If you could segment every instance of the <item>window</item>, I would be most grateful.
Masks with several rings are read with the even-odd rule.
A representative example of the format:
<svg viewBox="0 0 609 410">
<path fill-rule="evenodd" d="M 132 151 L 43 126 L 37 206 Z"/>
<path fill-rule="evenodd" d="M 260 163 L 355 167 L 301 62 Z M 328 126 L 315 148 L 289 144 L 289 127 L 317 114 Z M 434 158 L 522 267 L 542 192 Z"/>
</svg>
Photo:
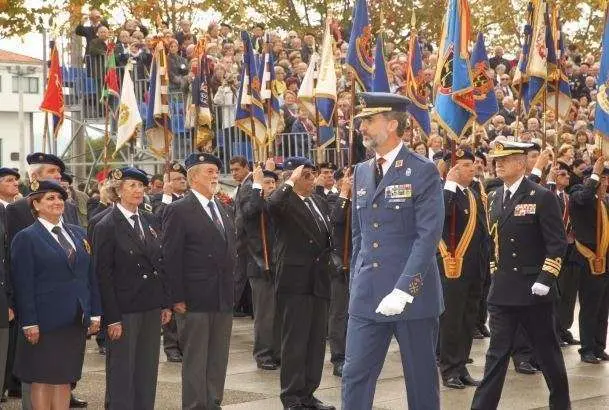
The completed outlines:
<svg viewBox="0 0 609 410">
<path fill-rule="evenodd" d="M 24 77 L 12 76 L 12 93 L 19 93 L 19 79 L 21 78 L 23 88 L 23 92 L 27 94 L 38 94 L 39 90 L 39 79 L 36 77 Z"/>
</svg>

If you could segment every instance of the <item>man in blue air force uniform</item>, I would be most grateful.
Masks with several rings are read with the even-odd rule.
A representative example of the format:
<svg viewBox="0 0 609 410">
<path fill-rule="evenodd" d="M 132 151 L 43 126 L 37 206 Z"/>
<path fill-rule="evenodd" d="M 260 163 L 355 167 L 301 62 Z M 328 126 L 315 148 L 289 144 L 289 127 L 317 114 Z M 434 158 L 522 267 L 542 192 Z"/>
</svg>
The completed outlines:
<svg viewBox="0 0 609 410">
<path fill-rule="evenodd" d="M 375 157 L 356 166 L 354 173 L 352 228 L 353 247 L 351 267 L 349 315 L 345 364 L 343 369 L 342 404 L 346 410 L 371 409 L 377 379 L 382 368 L 391 338 L 395 335 L 400 346 L 404 375 L 408 381 L 407 394 L 409 409 L 439 409 L 439 383 L 435 355 L 438 332 L 438 318 L 444 309 L 440 279 L 435 254 L 442 232 L 444 210 L 441 181 L 435 165 L 404 146 L 400 138 L 407 124 L 406 108 L 411 102 L 403 96 L 384 93 L 362 93 L 360 99 L 365 108 L 360 114 L 364 145 L 376 153 Z"/>
</svg>

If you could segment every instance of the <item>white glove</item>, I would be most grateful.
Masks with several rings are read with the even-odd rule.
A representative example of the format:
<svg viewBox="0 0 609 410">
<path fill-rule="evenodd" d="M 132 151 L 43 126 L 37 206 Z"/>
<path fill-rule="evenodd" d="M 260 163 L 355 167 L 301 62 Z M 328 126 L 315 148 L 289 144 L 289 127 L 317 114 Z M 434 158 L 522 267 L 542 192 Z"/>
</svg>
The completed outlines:
<svg viewBox="0 0 609 410">
<path fill-rule="evenodd" d="M 379 304 L 375 312 L 387 316 L 391 316 L 401 314 L 404 310 L 407 303 L 412 303 L 414 298 L 409 294 L 398 289 L 394 289 L 391 293 L 384 297 Z"/>
<path fill-rule="evenodd" d="M 538 282 L 535 282 L 532 286 L 531 290 L 532 294 L 540 296 L 545 296 L 549 293 L 550 287 L 546 285 L 542 284 Z"/>
</svg>

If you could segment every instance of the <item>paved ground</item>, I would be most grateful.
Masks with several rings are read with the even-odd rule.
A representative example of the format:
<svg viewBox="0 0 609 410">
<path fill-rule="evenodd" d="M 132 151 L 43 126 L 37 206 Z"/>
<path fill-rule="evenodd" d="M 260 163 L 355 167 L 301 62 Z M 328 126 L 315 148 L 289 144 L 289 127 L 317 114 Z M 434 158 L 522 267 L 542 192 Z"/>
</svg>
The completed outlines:
<svg viewBox="0 0 609 410">
<path fill-rule="evenodd" d="M 262 371 L 257 369 L 251 357 L 253 322 L 249 319 L 238 319 L 234 322 L 224 404 L 224 410 L 282 410 L 279 398 L 279 371 Z M 609 363 L 604 365 L 589 365 L 580 362 L 576 347 L 568 347 L 563 350 L 568 371 L 573 409 L 609 409 Z M 546 408 L 548 392 L 541 374 L 531 376 L 516 374 L 511 365 L 499 409 L 524 410 Z M 407 409 L 398 345 L 393 341 L 376 390 L 375 409 Z M 89 401 L 91 409 L 102 409 L 105 382 L 104 359 L 97 352 L 95 342 L 89 342 L 83 377 L 76 391 L 78 396 Z M 164 410 L 179 409 L 181 393 L 180 374 L 180 364 L 167 363 L 162 353 L 157 394 L 156 408 Z M 328 354 L 322 382 L 317 394 L 321 400 L 340 406 L 340 379 L 333 376 Z M 461 392 L 442 388 L 442 409 L 468 409 L 474 392 L 471 387 Z M 483 372 L 484 356 L 488 343 L 487 339 L 474 341 L 472 356 L 474 363 L 468 367 L 473 377 L 480 378 Z M 4 409 L 20 409 L 19 402 L 11 400 Z"/>
</svg>

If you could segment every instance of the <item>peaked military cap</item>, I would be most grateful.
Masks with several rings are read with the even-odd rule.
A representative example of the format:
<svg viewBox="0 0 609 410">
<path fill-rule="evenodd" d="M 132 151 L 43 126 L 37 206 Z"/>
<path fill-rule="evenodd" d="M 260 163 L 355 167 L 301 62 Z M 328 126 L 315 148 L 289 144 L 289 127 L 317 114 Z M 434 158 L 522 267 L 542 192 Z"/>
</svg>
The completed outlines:
<svg viewBox="0 0 609 410">
<path fill-rule="evenodd" d="M 317 168 L 319 169 L 324 168 L 329 169 L 335 171 L 338 169 L 338 166 L 335 164 L 331 162 L 322 162 L 317 164 Z"/>
<path fill-rule="evenodd" d="M 18 180 L 20 177 L 20 176 L 19 172 L 14 169 L 5 167 L 1 167 L 3 168 L 0 168 L 0 177 L 2 177 L 10 175 L 15 176 Z"/>
<path fill-rule="evenodd" d="M 432 161 L 435 161 L 443 159 L 445 155 L 445 151 L 443 150 L 441 150 L 433 154 L 432 159 Z"/>
<path fill-rule="evenodd" d="M 50 192 L 55 192 L 59 193 L 62 197 L 64 201 L 67 200 L 68 196 L 67 192 L 57 182 L 53 180 L 44 180 L 36 181 L 38 180 L 33 180 L 30 185 L 30 189 L 31 191 L 28 195 L 28 197 L 37 194 L 45 193 Z"/>
<path fill-rule="evenodd" d="M 406 112 L 408 107 L 411 105 L 411 101 L 406 97 L 401 95 L 383 92 L 364 92 L 358 94 L 360 106 L 363 108 L 355 117 L 356 118 L 361 118 L 371 116 L 379 113 L 390 112 Z"/>
<path fill-rule="evenodd" d="M 304 157 L 291 157 L 286 159 L 283 165 L 284 170 L 288 171 L 290 170 L 294 170 L 300 166 L 303 165 L 305 169 L 306 168 L 315 169 L 315 165 L 308 159 Z"/>
<path fill-rule="evenodd" d="M 116 180 L 125 180 L 129 179 L 138 181 L 143 182 L 144 186 L 148 186 L 148 178 L 145 172 L 136 168 L 132 167 L 123 167 L 125 168 L 116 169 L 111 172 L 111 177 Z"/>
<path fill-rule="evenodd" d="M 211 154 L 207 153 L 192 153 L 185 159 L 185 163 L 186 171 L 194 166 L 202 164 L 214 164 L 220 169 L 222 168 L 222 164 L 221 160 L 217 157 Z"/>
<path fill-rule="evenodd" d="M 52 154 L 48 154 L 39 152 L 36 152 L 28 155 L 26 159 L 29 165 L 40 164 L 46 164 L 55 165 L 59 167 L 61 173 L 65 172 L 65 165 L 63 161 L 58 157 Z"/>
<path fill-rule="evenodd" d="M 483 161 L 485 167 L 487 165 L 487 161 L 485 153 L 481 150 L 479 149 L 475 151 L 474 155 L 479 158 Z"/>
<path fill-rule="evenodd" d="M 506 157 L 511 155 L 526 154 L 529 149 L 533 147 L 533 143 L 526 143 L 510 141 L 506 140 L 496 142 L 494 147 L 489 153 L 489 157 L 494 158 Z"/>
</svg>

